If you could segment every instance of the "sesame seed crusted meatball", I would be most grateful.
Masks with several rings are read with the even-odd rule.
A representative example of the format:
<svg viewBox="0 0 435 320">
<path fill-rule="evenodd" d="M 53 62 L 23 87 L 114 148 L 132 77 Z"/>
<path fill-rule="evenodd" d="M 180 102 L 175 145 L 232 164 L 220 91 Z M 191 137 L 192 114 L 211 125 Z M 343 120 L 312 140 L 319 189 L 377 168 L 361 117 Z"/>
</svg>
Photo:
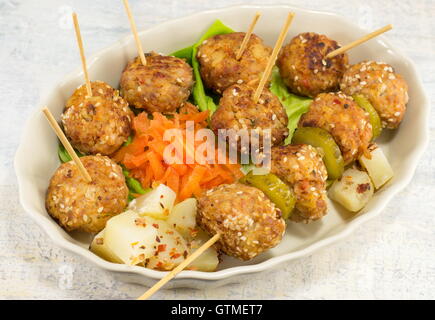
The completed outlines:
<svg viewBox="0 0 435 320">
<path fill-rule="evenodd" d="M 301 222 L 307 223 L 321 218 L 327 213 L 326 192 L 326 186 L 327 172 L 321 156 L 315 148 L 309 145 L 287 145 L 272 148 L 272 161 L 271 172 L 275 174 L 292 187 L 296 198 L 295 210 L 290 217 L 290 221 Z"/>
<path fill-rule="evenodd" d="M 238 183 L 230 184 L 221 185 L 204 193 L 198 200 L 197 224 L 211 235 L 221 232 L 221 237 L 217 244 L 220 250 L 226 254 L 244 260 L 249 260 L 266 250 L 276 246 L 280 242 L 285 231 L 285 223 L 275 205 L 267 198 L 263 192 L 256 188 Z"/>
<path fill-rule="evenodd" d="M 392 67 L 386 63 L 369 61 L 365 61 L 352 66 L 346 71 L 340 84 L 341 90 L 348 95 L 361 94 L 367 98 L 379 114 L 384 128 L 394 129 L 398 127 L 404 116 L 406 109 L 406 105 L 408 101 L 408 87 L 406 82 L 400 74 L 395 73 Z"/>
<path fill-rule="evenodd" d="M 61 119 L 65 133 L 72 145 L 81 152 L 87 154 L 98 154 L 109 155 L 116 151 L 127 139 L 131 132 L 131 121 L 133 114 L 129 108 L 125 100 L 119 95 L 119 91 L 114 89 L 105 83 L 100 81 L 96 81 L 91 83 L 93 97 L 88 97 L 85 85 L 80 86 L 72 95 L 67 102 L 63 113 Z"/>
<path fill-rule="evenodd" d="M 189 98 L 193 82 L 193 72 L 191 67 L 182 59 L 170 56 L 165 56 L 152 52 L 146 55 L 146 66 L 142 65 L 139 56 L 128 63 L 122 74 L 120 82 L 121 91 L 121 95 L 126 99 L 128 103 L 136 108 L 142 108 L 149 112 L 169 112 L 173 111 Z"/>
<path fill-rule="evenodd" d="M 369 121 L 368 115 L 351 98 L 340 92 L 336 93 L 323 93 L 318 95 L 311 104 L 309 111 L 302 116 L 299 122 L 299 127 L 319 127 L 329 132 L 334 138 L 342 153 L 345 164 L 348 164 L 358 158 L 367 151 L 368 146 L 372 138 L 372 127 Z"/>
<path fill-rule="evenodd" d="M 93 233 L 99 232 L 105 227 L 107 220 L 123 211 L 127 205 L 128 189 L 120 166 L 119 166 L 109 158 L 104 156 L 86 156 L 81 158 L 82 162 L 92 179 L 91 183 L 86 181 L 73 161 L 62 164 L 56 171 L 51 179 L 46 196 L 46 208 L 48 212 L 62 227 L 68 231 L 78 230 Z"/>
<path fill-rule="evenodd" d="M 264 88 L 262 93 L 257 103 L 253 103 L 253 96 L 255 91 L 254 87 L 243 84 L 235 84 L 224 91 L 222 98 L 220 100 L 218 108 L 211 118 L 211 127 L 217 132 L 218 129 L 232 129 L 236 130 L 243 129 L 248 129 L 257 130 L 260 141 L 263 141 L 263 130 L 267 129 L 271 129 L 271 140 L 272 145 L 278 145 L 282 143 L 288 135 L 288 118 L 285 110 L 277 97 L 268 89 Z"/>
<path fill-rule="evenodd" d="M 259 80 L 266 67 L 268 59 L 272 52 L 271 48 L 263 44 L 263 40 L 254 34 L 252 34 L 240 60 L 235 59 L 245 35 L 245 33 L 239 32 L 234 33 L 217 35 L 204 41 L 198 49 L 197 56 L 201 67 L 200 70 L 202 79 L 207 87 L 211 88 L 218 93 L 222 93 L 225 89 L 234 84 L 239 83 L 248 83 Z"/>
<path fill-rule="evenodd" d="M 326 55 L 339 47 L 336 41 L 330 39 L 326 36 L 310 32 L 311 33 L 302 33 L 292 39 L 280 52 L 277 62 L 280 72 L 281 77 L 290 90 L 296 94 L 313 97 L 322 92 L 337 91 L 339 88 L 339 83 L 348 65 L 348 57 L 346 53 L 338 55 L 332 58 L 326 58 Z"/>
</svg>

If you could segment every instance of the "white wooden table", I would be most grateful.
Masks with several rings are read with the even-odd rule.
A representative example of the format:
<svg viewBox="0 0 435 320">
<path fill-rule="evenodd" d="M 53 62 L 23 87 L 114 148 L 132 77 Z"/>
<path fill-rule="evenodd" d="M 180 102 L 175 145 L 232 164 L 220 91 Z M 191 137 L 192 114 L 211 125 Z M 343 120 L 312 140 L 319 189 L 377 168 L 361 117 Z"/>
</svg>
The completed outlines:
<svg viewBox="0 0 435 320">
<path fill-rule="evenodd" d="M 129 26 L 120 0 L 60 0 L 29 1 L 19 0 L 0 0 L 0 7 L 0 177 L 0 299 L 126 299 L 138 296 L 144 289 L 140 286 L 122 283 L 84 260 L 54 246 L 42 231 L 27 215 L 19 204 L 16 179 L 13 168 L 13 159 L 25 121 L 36 108 L 40 96 L 62 76 L 80 65 L 69 14 L 75 9 L 79 14 L 87 54 L 93 53 L 129 33 Z M 435 115 L 431 115 L 431 144 L 420 164 L 410 185 L 390 203 L 381 216 L 364 225 L 345 241 L 316 253 L 312 256 L 285 264 L 278 270 L 253 276 L 249 282 L 203 291 L 183 289 L 160 291 L 154 298 L 177 299 L 310 299 L 435 298 L 435 148 Z M 391 22 L 395 28 L 387 36 L 417 63 L 431 100 L 435 102 L 435 0 L 367 0 L 363 1 L 349 0 L 292 0 L 292 4 L 313 9 L 336 12 L 345 15 L 363 27 L 371 30 Z M 177 1 L 173 0 L 153 1 L 130 0 L 140 30 L 167 20 L 214 7 L 221 7 L 249 1 L 211 0 Z M 258 3 L 270 3 L 264 0 Z"/>
</svg>

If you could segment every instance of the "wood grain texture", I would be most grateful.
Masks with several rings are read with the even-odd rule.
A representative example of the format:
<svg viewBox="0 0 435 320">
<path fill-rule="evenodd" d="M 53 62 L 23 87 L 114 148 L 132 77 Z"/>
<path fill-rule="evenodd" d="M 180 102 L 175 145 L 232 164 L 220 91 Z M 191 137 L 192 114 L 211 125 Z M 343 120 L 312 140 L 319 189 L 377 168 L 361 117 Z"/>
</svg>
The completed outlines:
<svg viewBox="0 0 435 320">
<path fill-rule="evenodd" d="M 87 39 L 86 50 L 91 54 L 107 46 L 130 32 L 121 1 L 49 0 L 42 1 L 4 0 L 0 3 L 0 105 L 0 299 L 124 299 L 135 298 L 144 292 L 143 287 L 119 282 L 110 274 L 101 270 L 82 259 L 54 246 L 51 241 L 23 210 L 18 201 L 16 180 L 13 168 L 13 158 L 26 120 L 36 109 L 39 98 L 60 78 L 80 65 L 70 18 L 72 10 L 79 13 L 83 37 Z M 241 284 L 201 291 L 184 289 L 162 290 L 153 299 L 272 299 L 307 299 L 430 298 L 435 299 L 435 148 L 435 113 L 431 114 L 431 143 L 410 185 L 394 199 L 381 215 L 358 229 L 346 240 L 303 259 L 284 264 L 273 271 L 254 275 Z M 353 0 L 291 0 L 292 4 L 302 7 L 340 13 L 369 31 L 391 22 L 395 29 L 387 34 L 388 38 L 416 62 L 431 100 L 435 102 L 435 0 L 422 0 L 385 1 L 371 0 L 359 1 Z M 134 12 L 139 31 L 164 21 L 214 7 L 222 7 L 252 1 L 208 0 L 192 0 L 187 2 L 164 0 L 158 2 L 131 0 L 130 4 Z M 255 1 L 264 4 L 288 3 L 288 1 L 264 1 Z"/>
</svg>

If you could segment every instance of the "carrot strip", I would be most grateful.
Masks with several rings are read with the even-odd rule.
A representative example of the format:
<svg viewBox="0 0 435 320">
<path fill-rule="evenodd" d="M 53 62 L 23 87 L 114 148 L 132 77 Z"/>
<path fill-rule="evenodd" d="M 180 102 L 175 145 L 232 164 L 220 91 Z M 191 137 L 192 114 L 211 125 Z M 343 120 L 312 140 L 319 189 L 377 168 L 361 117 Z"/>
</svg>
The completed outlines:
<svg viewBox="0 0 435 320">
<path fill-rule="evenodd" d="M 193 106 L 186 106 L 181 114 L 174 113 L 169 117 L 157 112 L 153 113 L 151 118 L 145 113 L 141 113 L 134 118 L 132 123 L 135 134 L 133 140 L 128 146 L 124 146 L 113 155 L 114 160 L 125 165 L 130 171 L 131 176 L 137 178 L 141 183 L 143 187 L 152 187 L 161 183 L 165 184 L 177 193 L 177 200 L 183 200 L 189 197 L 198 196 L 205 190 L 223 183 L 232 183 L 241 176 L 239 164 L 199 164 L 194 160 L 195 150 L 203 141 L 195 141 L 194 145 L 187 145 L 185 129 L 187 121 L 194 121 L 194 134 L 198 130 L 207 127 L 208 112 L 200 112 Z M 171 154 L 177 161 L 173 163 L 164 161 L 165 151 L 169 144 L 176 147 L 175 154 Z M 177 129 L 182 130 L 182 134 L 169 141 L 162 140 L 167 129 Z M 191 159 L 193 163 L 185 164 L 187 157 Z M 217 161 L 217 151 L 215 157 Z"/>
</svg>

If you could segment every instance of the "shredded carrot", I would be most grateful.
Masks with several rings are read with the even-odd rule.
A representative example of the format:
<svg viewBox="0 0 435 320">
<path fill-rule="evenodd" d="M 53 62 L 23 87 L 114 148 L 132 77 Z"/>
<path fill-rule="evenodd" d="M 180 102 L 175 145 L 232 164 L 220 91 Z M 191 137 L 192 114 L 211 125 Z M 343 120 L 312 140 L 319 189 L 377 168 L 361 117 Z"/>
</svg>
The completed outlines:
<svg viewBox="0 0 435 320">
<path fill-rule="evenodd" d="M 161 183 L 165 184 L 176 192 L 178 202 L 193 196 L 199 196 L 203 191 L 224 183 L 231 183 L 242 176 L 239 164 L 206 164 L 196 162 L 194 158 L 196 147 L 204 141 L 195 141 L 193 147 L 186 144 L 186 122 L 191 120 L 194 124 L 194 134 L 198 130 L 207 127 L 208 112 L 197 112 L 195 108 L 186 108 L 185 112 L 172 114 L 170 117 L 156 112 L 152 114 L 151 120 L 146 113 L 141 113 L 133 119 L 134 138 L 130 144 L 121 148 L 113 157 L 114 160 L 125 165 L 130 171 L 131 176 L 139 180 L 144 188 L 151 187 Z M 177 163 L 165 163 L 165 149 L 170 145 L 175 148 L 171 156 L 178 160 Z M 169 129 L 179 129 L 181 134 L 171 141 L 165 141 L 165 131 Z M 186 163 L 188 157 L 194 163 Z M 215 160 L 219 157 L 216 151 Z"/>
</svg>

